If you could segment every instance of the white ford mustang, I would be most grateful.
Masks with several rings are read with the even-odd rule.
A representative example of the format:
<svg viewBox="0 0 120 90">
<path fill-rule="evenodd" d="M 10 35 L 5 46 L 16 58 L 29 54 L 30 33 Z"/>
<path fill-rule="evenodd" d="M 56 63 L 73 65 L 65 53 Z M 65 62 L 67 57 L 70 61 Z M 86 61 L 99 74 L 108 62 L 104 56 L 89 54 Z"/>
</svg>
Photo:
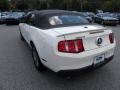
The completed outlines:
<svg viewBox="0 0 120 90">
<path fill-rule="evenodd" d="M 24 22 L 19 24 L 21 40 L 25 40 L 32 49 L 32 53 L 35 66 L 36 66 L 37 70 L 42 71 L 43 71 L 45 66 L 55 72 L 72 70 L 76 70 L 91 66 L 92 67 L 98 67 L 103 65 L 113 59 L 115 46 L 116 46 L 116 43 L 112 30 L 96 25 L 92 25 L 88 23 L 89 22 L 78 14 L 79 13 L 74 12 L 59 10 L 45 10 L 41 11 L 37 11 L 29 12 L 26 16 Z"/>
</svg>

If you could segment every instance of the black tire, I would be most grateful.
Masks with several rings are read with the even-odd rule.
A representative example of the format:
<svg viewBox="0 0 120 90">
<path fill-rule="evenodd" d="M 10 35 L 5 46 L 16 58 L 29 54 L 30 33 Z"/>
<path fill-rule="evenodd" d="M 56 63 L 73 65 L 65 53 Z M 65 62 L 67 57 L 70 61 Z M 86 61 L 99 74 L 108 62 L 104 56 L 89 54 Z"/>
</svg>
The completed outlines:
<svg viewBox="0 0 120 90">
<path fill-rule="evenodd" d="M 21 41 L 25 41 L 25 40 L 22 34 L 21 35 L 21 31 L 20 30 L 20 35 Z"/>
<path fill-rule="evenodd" d="M 37 70 L 41 72 L 45 71 L 46 68 L 45 68 L 41 62 L 40 58 L 36 49 L 34 45 L 32 47 L 32 55 L 34 63 L 35 66 Z"/>
</svg>

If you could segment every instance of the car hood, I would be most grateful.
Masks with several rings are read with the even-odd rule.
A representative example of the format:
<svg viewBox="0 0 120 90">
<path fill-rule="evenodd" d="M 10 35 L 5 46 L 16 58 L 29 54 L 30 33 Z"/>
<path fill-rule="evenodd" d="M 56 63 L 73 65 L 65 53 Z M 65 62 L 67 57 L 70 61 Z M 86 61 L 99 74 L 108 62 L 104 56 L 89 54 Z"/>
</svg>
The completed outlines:
<svg viewBox="0 0 120 90">
<path fill-rule="evenodd" d="M 12 19 L 10 18 L 15 19 L 19 19 L 21 17 L 17 16 L 9 16 L 5 18 L 8 19 Z"/>
<path fill-rule="evenodd" d="M 119 20 L 117 18 L 111 17 L 103 17 L 104 20 Z"/>
<path fill-rule="evenodd" d="M 104 30 L 105 28 L 101 26 L 97 25 L 82 25 L 80 26 L 76 26 L 64 27 L 51 29 L 51 30 L 60 34 L 60 35 L 71 34 L 72 33 L 83 32 L 97 30 Z"/>
</svg>

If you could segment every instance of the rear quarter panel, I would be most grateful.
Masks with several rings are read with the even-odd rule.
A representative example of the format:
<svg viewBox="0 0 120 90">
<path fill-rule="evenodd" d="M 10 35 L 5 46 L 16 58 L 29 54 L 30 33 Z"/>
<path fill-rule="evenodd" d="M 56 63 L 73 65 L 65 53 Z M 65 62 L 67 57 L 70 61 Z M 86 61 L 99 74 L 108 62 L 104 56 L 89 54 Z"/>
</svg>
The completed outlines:
<svg viewBox="0 0 120 90">
<path fill-rule="evenodd" d="M 42 63 L 46 66 L 48 67 L 52 65 L 53 65 L 53 64 L 52 60 L 54 56 L 53 52 L 54 53 L 56 49 L 56 45 L 59 39 L 59 38 L 56 38 L 57 33 L 53 32 L 55 31 L 48 30 L 44 30 L 36 28 L 37 27 L 30 26 L 31 30 L 30 31 L 30 41 L 32 41 L 34 44 L 36 48 L 40 58 L 45 59 L 41 61 L 43 62 Z M 64 40 L 64 37 L 63 37 L 60 39 Z M 30 46 L 30 42 L 29 43 Z M 48 62 L 45 62 L 46 61 Z"/>
</svg>

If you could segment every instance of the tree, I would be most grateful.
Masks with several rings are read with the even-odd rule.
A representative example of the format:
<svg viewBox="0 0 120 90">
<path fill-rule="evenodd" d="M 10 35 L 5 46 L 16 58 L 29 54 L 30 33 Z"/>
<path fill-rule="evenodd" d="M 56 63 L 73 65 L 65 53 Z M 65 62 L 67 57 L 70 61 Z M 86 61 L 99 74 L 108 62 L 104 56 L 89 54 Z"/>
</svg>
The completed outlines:
<svg viewBox="0 0 120 90">
<path fill-rule="evenodd" d="M 23 10 L 28 9 L 28 5 L 26 1 L 25 3 L 25 0 L 20 0 L 22 1 L 18 1 L 18 3 L 16 5 L 16 9 L 21 10 Z"/>
<path fill-rule="evenodd" d="M 32 10 L 37 9 L 41 10 L 42 9 L 61 9 L 66 10 L 81 11 L 96 11 L 98 9 L 102 9 L 106 11 L 109 11 L 120 12 L 120 0 L 11 0 L 11 4 L 9 6 L 8 0 L 0 0 L 0 9 L 3 10 L 9 10 L 9 7 L 11 7 L 11 9 L 20 9 L 22 10 L 27 9 Z"/>
<path fill-rule="evenodd" d="M 113 6 L 112 10 L 115 12 L 120 12 L 120 0 L 114 0 L 110 1 L 112 2 L 112 8 Z"/>
<path fill-rule="evenodd" d="M 7 0 L 0 0 L 0 10 L 5 11 L 5 10 L 9 10 L 10 8 L 9 1 Z"/>
<path fill-rule="evenodd" d="M 103 10 L 110 11 L 112 10 L 113 6 L 111 1 L 108 1 L 104 2 L 102 9 L 103 7 Z"/>
<path fill-rule="evenodd" d="M 108 1 L 104 2 L 103 7 L 102 8 L 106 11 L 107 11 L 120 12 L 120 0 L 110 0 L 112 1 Z"/>
<path fill-rule="evenodd" d="M 95 12 L 97 8 L 99 8 L 97 5 L 97 3 L 88 1 L 87 1 L 83 3 L 83 10 L 86 11 L 91 11 Z"/>
<path fill-rule="evenodd" d="M 65 9 L 70 10 L 72 10 L 72 4 L 74 0 L 64 0 L 62 1 L 65 6 Z"/>
</svg>

